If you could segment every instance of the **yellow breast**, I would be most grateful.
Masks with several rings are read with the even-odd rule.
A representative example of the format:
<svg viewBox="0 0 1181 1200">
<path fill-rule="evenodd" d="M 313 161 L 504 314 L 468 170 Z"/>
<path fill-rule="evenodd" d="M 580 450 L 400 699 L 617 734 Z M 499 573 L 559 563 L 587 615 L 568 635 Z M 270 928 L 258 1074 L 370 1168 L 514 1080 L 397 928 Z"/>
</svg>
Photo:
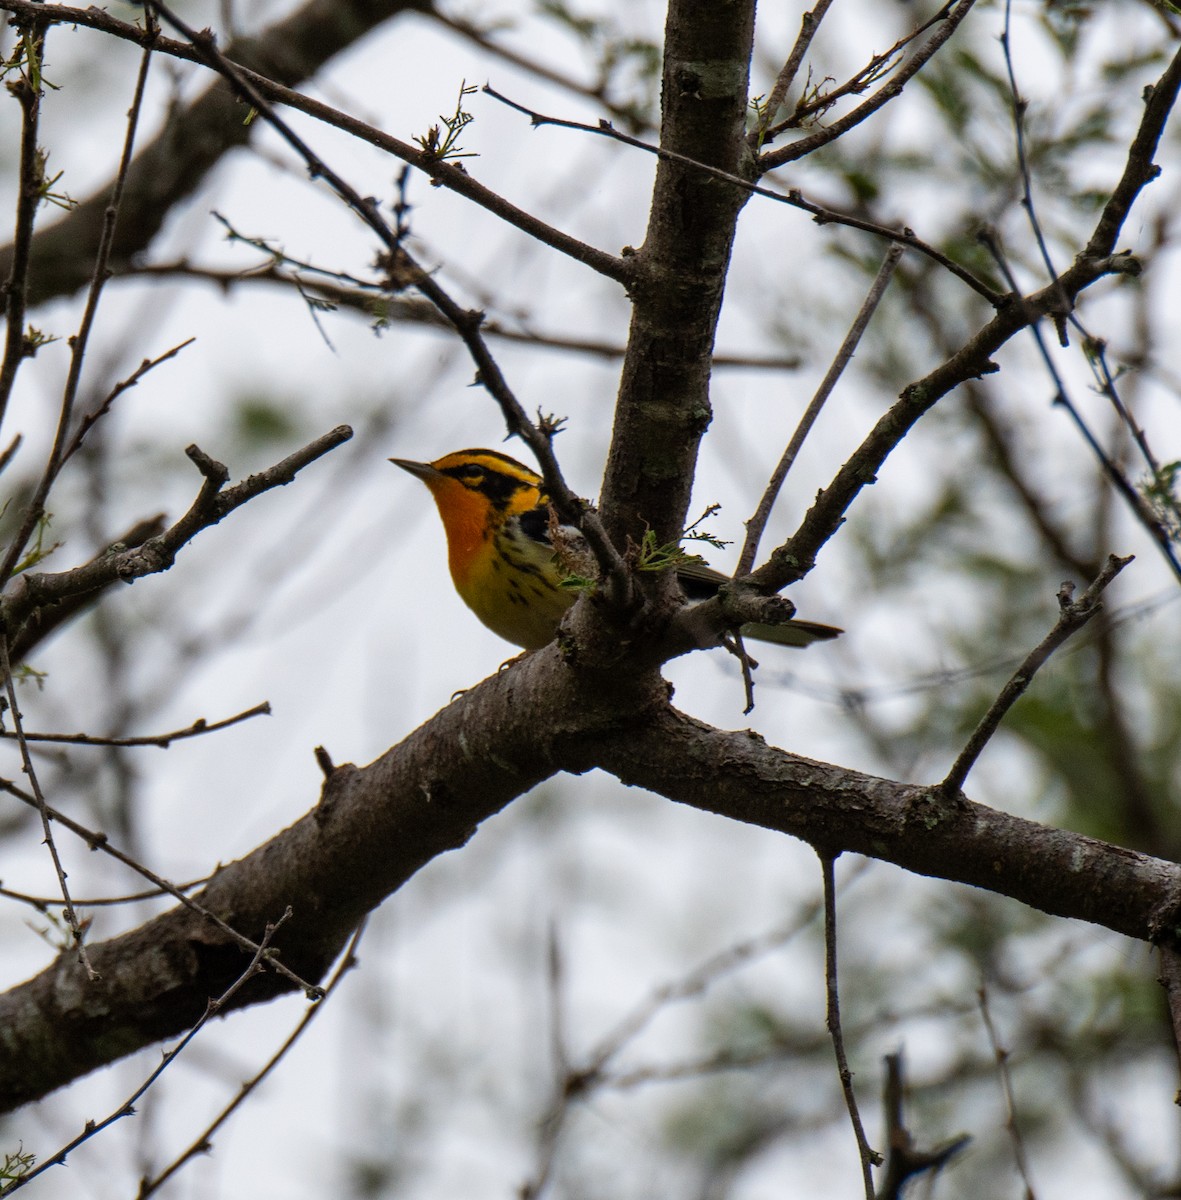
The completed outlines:
<svg viewBox="0 0 1181 1200">
<path fill-rule="evenodd" d="M 561 572 L 553 560 L 553 550 L 521 533 L 510 521 L 498 535 L 490 534 L 475 551 L 464 554 L 458 571 L 455 556 L 451 555 L 452 577 L 459 595 L 486 626 L 503 638 L 527 650 L 538 649 L 552 640 L 561 617 L 576 599 L 576 593 L 561 586 Z"/>
</svg>

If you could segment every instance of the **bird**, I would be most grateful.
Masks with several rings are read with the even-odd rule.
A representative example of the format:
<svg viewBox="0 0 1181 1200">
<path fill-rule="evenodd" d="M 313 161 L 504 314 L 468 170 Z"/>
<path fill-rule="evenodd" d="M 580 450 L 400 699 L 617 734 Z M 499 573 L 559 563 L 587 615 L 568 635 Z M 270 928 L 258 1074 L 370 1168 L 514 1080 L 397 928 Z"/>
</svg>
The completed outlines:
<svg viewBox="0 0 1181 1200">
<path fill-rule="evenodd" d="M 487 628 L 527 652 L 542 648 L 554 639 L 560 620 L 578 597 L 578 579 L 571 580 L 571 543 L 576 558 L 588 558 L 582 533 L 554 521 L 541 475 L 508 455 L 489 449 L 464 449 L 447 454 L 430 463 L 392 457 L 389 461 L 421 480 L 432 493 L 446 533 L 450 574 L 459 596 Z M 756 640 L 797 647 L 837 637 L 843 630 L 814 622 L 792 620 L 782 625 L 746 624 L 738 632 Z M 694 557 L 676 562 L 677 579 L 688 601 L 697 603 L 714 596 L 729 578 Z M 560 532 L 562 544 L 555 546 L 554 533 Z"/>
</svg>

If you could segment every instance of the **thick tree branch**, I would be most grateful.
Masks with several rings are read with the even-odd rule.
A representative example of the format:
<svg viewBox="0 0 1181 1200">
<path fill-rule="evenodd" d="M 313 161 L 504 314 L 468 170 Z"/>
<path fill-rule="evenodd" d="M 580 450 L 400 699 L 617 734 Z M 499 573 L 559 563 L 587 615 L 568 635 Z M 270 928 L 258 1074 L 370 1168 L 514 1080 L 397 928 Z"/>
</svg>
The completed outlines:
<svg viewBox="0 0 1181 1200">
<path fill-rule="evenodd" d="M 668 798 L 733 819 L 787 833 L 833 853 L 851 851 L 893 863 L 915 873 L 976 886 L 1011 897 L 1046 913 L 1089 921 L 1142 940 L 1178 938 L 1177 912 L 1181 901 L 1181 866 L 959 799 L 946 800 L 937 789 L 895 782 L 809 760 L 769 746 L 757 732 L 715 729 L 668 708 L 605 747 L 595 761 L 628 784 L 646 787 Z"/>
<path fill-rule="evenodd" d="M 254 939 L 290 905 L 295 913 L 275 942 L 288 966 L 305 979 L 320 979 L 361 917 L 438 854 L 464 845 L 481 822 L 560 769 L 579 773 L 600 765 L 621 779 L 691 806 L 801 838 L 830 852 L 854 851 L 892 862 L 917 873 L 979 886 L 1055 915 L 1079 918 L 1143 940 L 1176 941 L 1181 869 L 1173 864 L 941 794 L 939 790 L 890 781 L 802 758 L 771 746 L 755 733 L 718 731 L 671 709 L 658 675 L 588 679 L 567 669 L 556 645 L 523 659 L 469 691 L 368 768 L 346 765 L 332 770 L 317 808 L 253 853 L 218 872 L 195 900 Z M 178 908 L 129 933 L 89 947 L 100 981 L 88 986 L 68 956 L 0 999 L 0 1111 L 18 1106 L 155 1040 L 183 1032 L 201 1015 L 205 997 L 222 993 L 246 962 L 240 947 L 192 909 Z M 235 1004 L 261 1003 L 290 985 L 269 971 L 236 997 Z"/>
<path fill-rule="evenodd" d="M 219 871 L 193 900 L 256 941 L 290 904 L 294 914 L 275 941 L 284 962 L 304 979 L 320 979 L 362 917 L 436 855 L 464 845 L 479 823 L 561 767 L 587 739 L 621 731 L 641 713 L 664 701 L 664 688 L 657 676 L 601 694 L 581 687 L 553 649 L 532 656 L 471 690 L 367 769 L 341 765 L 327 780 L 317 808 L 249 856 Z M 0 1112 L 30 1101 L 109 1061 L 192 1026 L 208 996 L 222 993 L 247 962 L 240 947 L 198 914 L 182 906 L 123 936 L 91 946 L 92 961 L 102 980 L 88 985 L 71 957 L 63 956 L 43 973 L 0 999 Z M 236 997 L 235 1004 L 257 1003 L 288 987 L 269 971 Z M 531 698 L 544 698 L 544 721 Z"/>
<path fill-rule="evenodd" d="M 738 214 L 749 193 L 681 161 L 660 157 L 646 238 L 637 255 L 637 281 L 632 293 L 633 311 L 602 498 L 605 523 L 617 544 L 640 539 L 650 527 L 660 544 L 679 540 L 690 496 L 699 441 L 710 422 L 709 367 Z M 673 0 L 667 10 L 660 147 L 688 159 L 747 177 L 753 167 L 743 134 L 754 11 L 752 0 L 717 7 Z"/>
</svg>

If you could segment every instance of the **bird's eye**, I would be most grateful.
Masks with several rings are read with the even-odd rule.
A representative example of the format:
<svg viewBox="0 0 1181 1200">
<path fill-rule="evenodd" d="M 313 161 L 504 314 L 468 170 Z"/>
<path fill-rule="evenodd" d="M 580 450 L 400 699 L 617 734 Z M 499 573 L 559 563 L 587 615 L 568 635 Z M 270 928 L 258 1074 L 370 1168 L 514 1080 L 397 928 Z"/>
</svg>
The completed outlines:
<svg viewBox="0 0 1181 1200">
<path fill-rule="evenodd" d="M 485 473 L 483 468 L 475 464 L 467 464 L 462 469 L 462 474 L 464 478 L 475 481 L 483 478 Z"/>
</svg>

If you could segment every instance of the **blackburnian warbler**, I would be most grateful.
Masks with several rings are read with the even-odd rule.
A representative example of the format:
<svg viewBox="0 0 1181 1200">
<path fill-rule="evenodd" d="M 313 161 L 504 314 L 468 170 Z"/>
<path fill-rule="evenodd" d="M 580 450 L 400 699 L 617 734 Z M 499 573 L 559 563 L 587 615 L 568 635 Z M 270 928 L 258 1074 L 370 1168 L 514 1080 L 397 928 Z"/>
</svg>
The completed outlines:
<svg viewBox="0 0 1181 1200">
<path fill-rule="evenodd" d="M 527 650 L 536 650 L 552 641 L 561 618 L 577 599 L 578 589 L 563 585 L 571 573 L 563 567 L 552 540 L 550 511 L 542 478 L 530 468 L 498 451 L 466 448 L 429 463 L 393 458 L 392 462 L 422 480 L 432 492 L 447 535 L 450 571 L 458 594 L 486 626 L 506 640 Z M 842 630 L 826 625 L 793 620 L 781 625 L 746 624 L 739 630 L 744 636 L 791 647 L 836 637 Z M 728 577 L 692 559 L 676 563 L 677 579 L 690 602 L 712 597 Z M 572 539 L 582 539 L 581 532 L 562 526 Z"/>
</svg>

